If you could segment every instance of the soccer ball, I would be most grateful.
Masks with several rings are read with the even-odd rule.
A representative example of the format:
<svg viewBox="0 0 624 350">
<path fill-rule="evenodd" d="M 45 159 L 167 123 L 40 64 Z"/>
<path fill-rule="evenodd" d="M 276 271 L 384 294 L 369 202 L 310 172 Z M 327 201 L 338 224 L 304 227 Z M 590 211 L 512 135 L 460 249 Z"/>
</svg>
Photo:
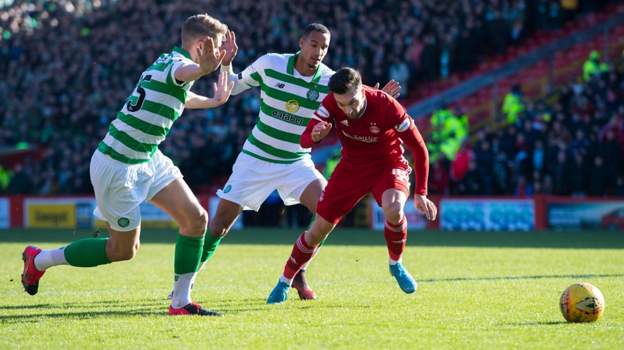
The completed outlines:
<svg viewBox="0 0 624 350">
<path fill-rule="evenodd" d="M 598 288 L 589 283 L 575 283 L 564 290 L 560 299 L 560 307 L 563 317 L 569 322 L 593 322 L 597 320 L 601 317 L 605 307 L 605 303 L 604 296 Z"/>
</svg>

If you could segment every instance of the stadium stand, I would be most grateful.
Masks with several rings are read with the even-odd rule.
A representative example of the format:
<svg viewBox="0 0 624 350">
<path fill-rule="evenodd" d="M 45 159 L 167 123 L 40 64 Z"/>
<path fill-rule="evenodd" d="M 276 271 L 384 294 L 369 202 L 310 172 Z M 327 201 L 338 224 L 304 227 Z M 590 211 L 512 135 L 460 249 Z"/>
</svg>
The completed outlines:
<svg viewBox="0 0 624 350">
<path fill-rule="evenodd" d="M 475 142 L 466 146 L 452 163 L 442 160 L 432 167 L 437 174 L 433 176 L 435 191 L 448 194 L 489 195 L 522 195 L 545 194 L 582 196 L 587 195 L 601 197 L 607 195 L 624 195 L 624 106 L 621 102 L 624 97 L 624 81 L 622 73 L 612 70 L 596 76 L 586 83 L 576 83 L 565 86 L 557 94 L 546 100 L 525 100 L 525 110 L 516 122 L 503 128 L 486 127 L 477 133 Z"/>
<path fill-rule="evenodd" d="M 104 134 L 108 124 L 136 83 L 137 74 L 162 52 L 169 50 L 178 40 L 177 25 L 188 15 L 205 7 L 229 24 L 238 34 L 240 50 L 234 64 L 239 71 L 264 52 L 295 51 L 300 29 L 309 22 L 322 21 L 333 30 L 334 38 L 326 63 L 335 68 L 345 65 L 357 66 L 363 71 L 366 83 L 383 82 L 392 78 L 402 82 L 408 102 L 420 96 L 418 86 L 429 86 L 428 81 L 443 78 L 430 91 L 438 91 L 458 80 L 454 77 L 472 76 L 525 52 L 522 45 L 545 43 L 543 31 L 563 27 L 566 22 L 599 10 L 613 1 L 579 1 L 576 8 L 562 8 L 558 1 L 491 0 L 437 1 L 430 0 L 394 1 L 318 1 L 305 3 L 239 0 L 227 1 L 92 1 L 4 1 L 0 19 L 0 76 L 0 101 L 0 156 L 11 180 L 0 190 L 10 194 L 62 194 L 91 193 L 88 171 L 89 157 Z M 205 189 L 223 180 L 255 120 L 259 102 L 256 93 L 233 97 L 223 108 L 199 112 L 187 111 L 161 147 L 180 167 L 188 182 L 196 189 Z M 519 177 L 508 176 L 504 193 L 516 192 Z M 450 185 L 440 191 L 465 191 L 461 185 L 469 182 L 470 173 L 454 187 Z M 482 145 L 499 133 L 510 131 L 486 131 L 477 144 Z M 197 85 L 200 92 L 207 92 L 210 80 Z M 528 166 L 522 178 L 533 179 Z M 478 187 L 474 191 L 487 193 L 491 189 Z"/>
</svg>

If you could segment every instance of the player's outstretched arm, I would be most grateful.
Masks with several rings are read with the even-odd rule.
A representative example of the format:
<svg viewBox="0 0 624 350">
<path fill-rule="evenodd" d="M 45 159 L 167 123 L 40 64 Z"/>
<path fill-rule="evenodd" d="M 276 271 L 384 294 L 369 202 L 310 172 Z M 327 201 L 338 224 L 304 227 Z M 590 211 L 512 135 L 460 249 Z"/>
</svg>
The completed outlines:
<svg viewBox="0 0 624 350">
<path fill-rule="evenodd" d="M 216 83 L 213 84 L 214 96 L 211 98 L 193 93 L 189 91 L 185 107 L 191 109 L 204 109 L 217 107 L 227 102 L 231 94 L 234 84 L 230 81 L 227 73 L 221 72 Z"/>
<path fill-rule="evenodd" d="M 220 65 L 226 54 L 225 49 L 215 49 L 215 45 L 213 39 L 210 37 L 206 37 L 203 41 L 203 49 L 198 48 L 196 53 L 198 58 L 198 63 L 185 65 L 175 70 L 174 75 L 176 80 L 180 82 L 187 82 L 196 80 L 215 71 Z"/>
<path fill-rule="evenodd" d="M 415 205 L 425 216 L 428 220 L 433 221 L 437 215 L 437 209 L 434 203 L 427 198 L 427 188 L 429 169 L 429 156 L 426 144 L 422 136 L 413 122 L 412 118 L 405 114 L 406 119 L 399 125 L 396 128 L 402 141 L 413 153 L 415 176 L 415 190 L 414 199 Z"/>
<path fill-rule="evenodd" d="M 309 148 L 323 139 L 329 134 L 332 128 L 332 124 L 329 122 L 323 121 L 319 119 L 311 119 L 306 128 L 300 139 L 300 145 L 304 148 Z"/>
</svg>

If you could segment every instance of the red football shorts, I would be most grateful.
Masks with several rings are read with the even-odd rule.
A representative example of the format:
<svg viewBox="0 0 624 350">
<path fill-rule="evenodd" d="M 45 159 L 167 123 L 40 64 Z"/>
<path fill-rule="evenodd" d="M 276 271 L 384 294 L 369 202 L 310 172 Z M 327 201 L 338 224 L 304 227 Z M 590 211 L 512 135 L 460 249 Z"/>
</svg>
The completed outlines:
<svg viewBox="0 0 624 350">
<path fill-rule="evenodd" d="M 382 166 L 370 167 L 354 166 L 342 160 L 337 166 L 330 178 L 317 206 L 317 214 L 329 222 L 336 224 L 341 220 L 344 215 L 351 211 L 356 204 L 365 196 L 371 192 L 379 206 L 382 206 L 382 196 L 385 191 L 389 189 L 397 189 L 409 196 L 409 176 L 411 169 L 406 163 L 398 165 L 391 164 Z"/>
</svg>

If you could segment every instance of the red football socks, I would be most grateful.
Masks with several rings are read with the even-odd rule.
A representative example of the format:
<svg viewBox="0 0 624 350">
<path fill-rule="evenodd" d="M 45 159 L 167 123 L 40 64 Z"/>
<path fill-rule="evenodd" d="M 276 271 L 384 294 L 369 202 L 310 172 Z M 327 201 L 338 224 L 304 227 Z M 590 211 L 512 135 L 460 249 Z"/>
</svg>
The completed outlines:
<svg viewBox="0 0 624 350">
<path fill-rule="evenodd" d="M 292 280 L 296 274 L 314 255 L 315 251 L 318 247 L 312 247 L 305 242 L 304 234 L 301 234 L 295 243 L 292 250 L 291 255 L 285 266 L 283 275 L 287 280 Z"/>
<path fill-rule="evenodd" d="M 407 221 L 404 216 L 397 225 L 392 224 L 387 221 L 385 223 L 384 231 L 384 235 L 387 245 L 390 259 L 394 261 L 400 261 L 402 255 L 405 248 L 407 237 Z"/>
</svg>

